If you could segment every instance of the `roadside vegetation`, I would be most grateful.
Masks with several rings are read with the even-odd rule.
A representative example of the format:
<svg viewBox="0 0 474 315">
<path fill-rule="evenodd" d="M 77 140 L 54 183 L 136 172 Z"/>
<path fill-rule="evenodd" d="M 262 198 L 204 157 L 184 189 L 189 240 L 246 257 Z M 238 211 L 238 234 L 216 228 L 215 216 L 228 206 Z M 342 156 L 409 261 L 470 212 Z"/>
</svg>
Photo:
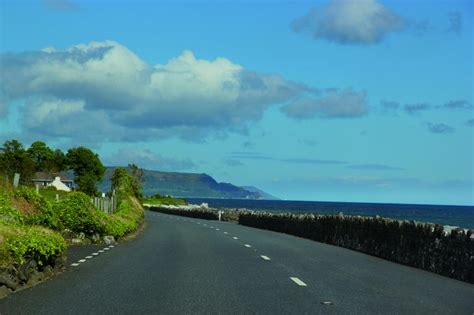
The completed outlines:
<svg viewBox="0 0 474 315">
<path fill-rule="evenodd" d="M 68 245 L 77 239 L 82 243 L 103 241 L 105 236 L 117 240 L 138 229 L 144 217 L 144 212 L 140 202 L 142 182 L 141 171 L 135 164 L 125 168 L 117 168 L 114 173 L 111 190 L 115 190 L 117 206 L 114 214 L 108 214 L 96 208 L 91 201 L 91 197 L 97 196 L 96 182 L 102 179 L 104 168 L 98 156 L 89 149 L 82 147 L 70 149 L 66 155 L 57 150 L 51 150 L 44 143 L 36 142 L 28 149 L 24 149 L 18 141 L 12 140 L 6 142 L 0 149 L 0 274 L 8 271 L 9 276 L 15 270 L 20 270 L 23 265 L 33 262 L 36 269 L 41 271 L 45 266 L 55 267 L 56 261 L 63 256 Z M 58 191 L 53 186 L 37 190 L 30 181 L 35 171 L 45 170 L 53 172 L 68 170 L 73 172 L 78 185 L 75 191 L 70 192 Z M 19 187 L 14 188 L 12 182 L 14 172 L 21 174 Z M 5 286 L 14 291 L 16 286 L 2 282 L 5 277 L 0 277 L 0 289 Z"/>
<path fill-rule="evenodd" d="M 149 205 L 153 206 L 170 205 L 180 206 L 182 205 L 186 205 L 189 203 L 184 199 L 174 198 L 174 197 L 167 195 L 166 195 L 155 194 L 150 196 L 143 198 L 143 203 Z"/>
</svg>

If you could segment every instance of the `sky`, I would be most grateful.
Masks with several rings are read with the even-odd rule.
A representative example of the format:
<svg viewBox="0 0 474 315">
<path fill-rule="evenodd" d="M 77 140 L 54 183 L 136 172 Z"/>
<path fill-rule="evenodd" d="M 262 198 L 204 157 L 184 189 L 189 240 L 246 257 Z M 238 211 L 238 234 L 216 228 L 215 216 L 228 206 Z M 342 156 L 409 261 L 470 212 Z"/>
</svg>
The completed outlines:
<svg viewBox="0 0 474 315">
<path fill-rule="evenodd" d="M 104 164 L 112 166 L 134 163 L 146 169 L 209 174 L 219 181 L 257 187 L 282 199 L 299 200 L 474 205 L 474 95 L 473 30 L 474 2 L 453 0 L 389 0 L 385 1 L 365 0 L 284 1 L 280 0 L 232 1 L 146 1 L 0 0 L 0 142 L 16 138 L 26 146 L 37 140 L 46 141 L 51 147 L 63 149 L 84 145 L 98 152 Z"/>
</svg>

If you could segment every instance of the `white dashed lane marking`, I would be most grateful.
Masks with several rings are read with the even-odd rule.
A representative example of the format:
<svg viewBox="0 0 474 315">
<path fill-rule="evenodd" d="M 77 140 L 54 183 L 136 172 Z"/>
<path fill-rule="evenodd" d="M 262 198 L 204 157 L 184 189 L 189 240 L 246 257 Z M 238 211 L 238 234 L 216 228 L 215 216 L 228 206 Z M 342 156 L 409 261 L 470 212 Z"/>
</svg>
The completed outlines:
<svg viewBox="0 0 474 315">
<path fill-rule="evenodd" d="M 248 248 L 250 248 L 252 246 L 248 244 L 243 245 Z"/>
<path fill-rule="evenodd" d="M 307 286 L 306 283 L 305 283 L 298 278 L 296 277 L 290 277 L 291 280 L 297 284 L 297 285 L 306 287 Z"/>
<path fill-rule="evenodd" d="M 237 240 L 239 238 L 237 237 L 233 237 L 234 240 Z"/>
<path fill-rule="evenodd" d="M 79 263 L 73 263 L 70 265 L 74 267 L 79 266 Z"/>
<path fill-rule="evenodd" d="M 219 231 L 221 229 L 217 228 L 216 227 L 216 231 Z"/>
<path fill-rule="evenodd" d="M 92 256 L 87 256 L 84 258 L 88 259 L 92 259 L 94 257 Z"/>
<path fill-rule="evenodd" d="M 79 262 L 82 263 L 87 261 L 84 259 L 80 259 Z"/>
<path fill-rule="evenodd" d="M 102 250 L 108 251 L 110 249 L 106 247 L 107 248 L 105 248 Z"/>
<path fill-rule="evenodd" d="M 272 260 L 267 256 L 263 255 L 259 256 L 264 260 L 268 260 L 266 261 Z"/>
<path fill-rule="evenodd" d="M 228 234 L 228 232 L 223 232 L 224 234 Z"/>
<path fill-rule="evenodd" d="M 96 252 L 97 253 L 92 253 L 93 256 L 96 256 L 100 254 Z"/>
</svg>

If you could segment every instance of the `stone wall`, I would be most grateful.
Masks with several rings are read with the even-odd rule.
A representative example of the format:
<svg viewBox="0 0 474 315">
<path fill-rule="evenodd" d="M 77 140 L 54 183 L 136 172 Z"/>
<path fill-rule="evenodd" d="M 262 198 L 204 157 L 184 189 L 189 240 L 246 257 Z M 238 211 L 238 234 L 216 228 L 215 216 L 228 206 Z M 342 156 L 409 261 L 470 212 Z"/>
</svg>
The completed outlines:
<svg viewBox="0 0 474 315">
<path fill-rule="evenodd" d="M 49 278 L 55 274 L 61 271 L 65 268 L 66 260 L 66 256 L 61 256 L 46 265 L 39 265 L 36 261 L 31 259 L 20 265 L 0 266 L 0 299 L 15 291 L 30 287 Z"/>
<path fill-rule="evenodd" d="M 150 211 L 159 212 L 167 214 L 183 216 L 188 217 L 204 219 L 211 220 L 218 220 L 218 215 L 217 211 L 212 210 L 208 209 L 195 209 L 187 210 L 170 208 L 155 206 L 150 206 L 149 209 Z"/>
<path fill-rule="evenodd" d="M 354 250 L 399 263 L 430 271 L 459 280 L 474 283 L 474 230 L 453 229 L 446 233 L 442 225 L 419 223 L 412 221 L 403 221 L 374 217 L 347 216 L 341 215 L 307 215 L 279 214 L 259 212 L 242 212 L 239 216 L 239 224 L 264 229 L 285 233 Z"/>
</svg>

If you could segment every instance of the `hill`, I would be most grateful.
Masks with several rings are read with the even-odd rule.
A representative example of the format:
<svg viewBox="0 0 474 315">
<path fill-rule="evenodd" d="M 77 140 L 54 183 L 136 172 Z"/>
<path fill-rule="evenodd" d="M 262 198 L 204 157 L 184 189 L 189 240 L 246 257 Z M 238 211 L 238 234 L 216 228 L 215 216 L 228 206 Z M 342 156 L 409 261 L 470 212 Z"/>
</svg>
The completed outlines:
<svg viewBox="0 0 474 315">
<path fill-rule="evenodd" d="M 190 173 L 166 172 L 148 170 L 144 170 L 144 184 L 143 191 L 145 195 L 150 195 L 158 193 L 164 195 L 169 195 L 182 198 L 214 198 L 237 199 L 267 199 L 266 196 L 271 196 L 255 188 L 251 190 L 228 183 L 217 182 L 214 178 L 206 174 Z M 99 185 L 99 190 L 104 191 L 110 190 L 110 178 L 113 172 L 116 167 L 108 167 L 103 181 Z"/>
<path fill-rule="evenodd" d="M 271 200 L 280 200 L 280 199 L 259 189 L 253 186 L 239 186 L 242 188 L 248 191 L 258 193 L 262 196 L 261 197 L 260 199 Z"/>
</svg>

